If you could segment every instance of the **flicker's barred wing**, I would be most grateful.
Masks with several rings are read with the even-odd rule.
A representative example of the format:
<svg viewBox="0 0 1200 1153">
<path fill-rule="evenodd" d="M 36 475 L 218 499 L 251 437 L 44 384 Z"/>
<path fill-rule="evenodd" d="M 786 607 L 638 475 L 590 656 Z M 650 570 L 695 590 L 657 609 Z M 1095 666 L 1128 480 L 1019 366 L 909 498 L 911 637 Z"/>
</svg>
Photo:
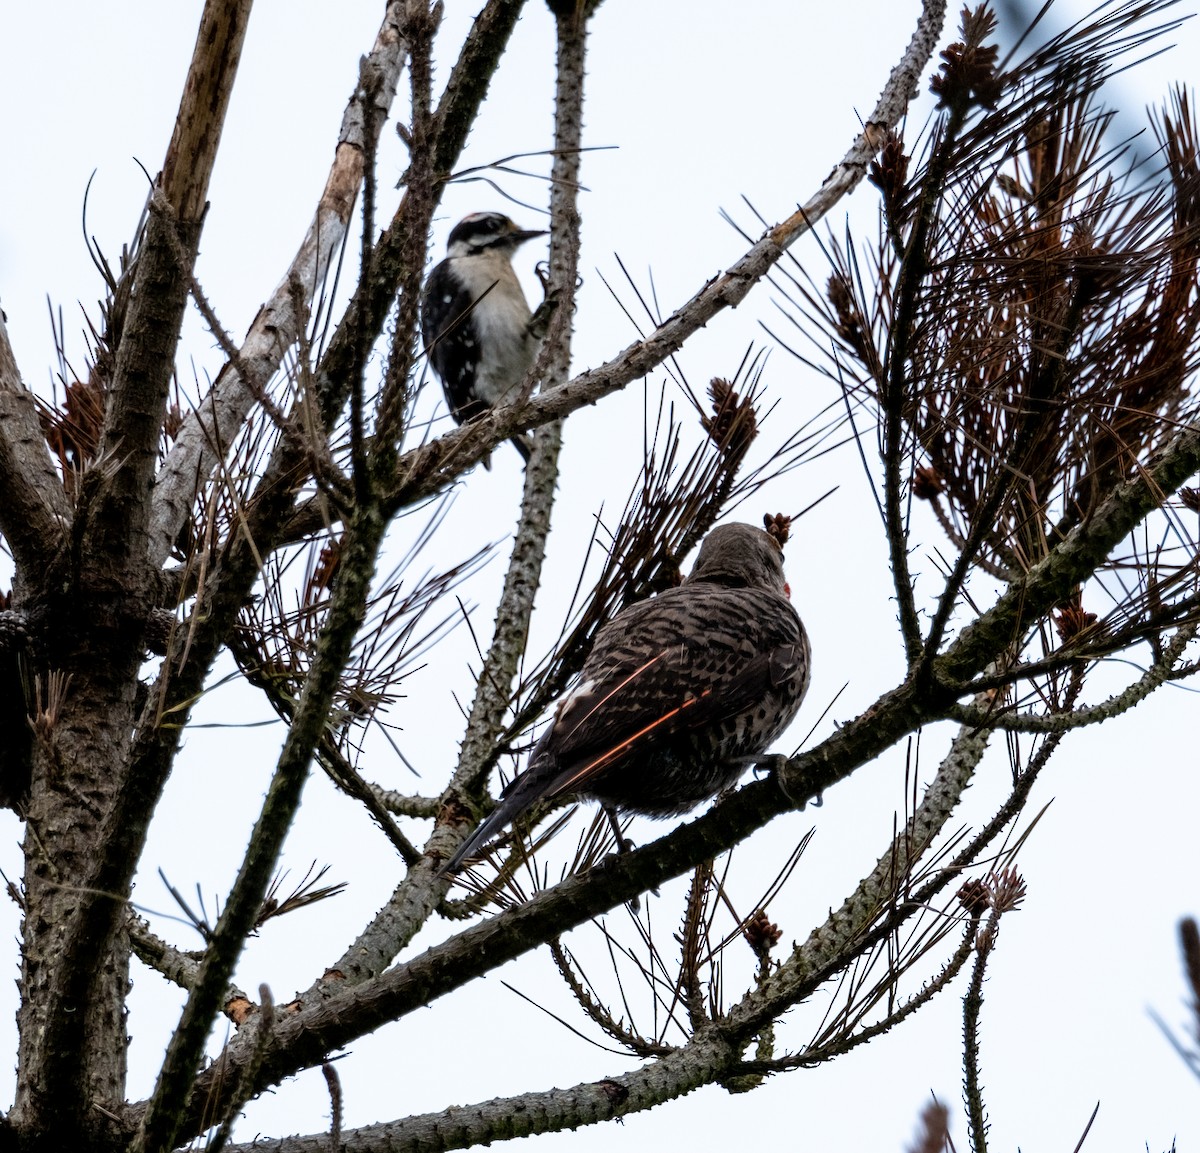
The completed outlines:
<svg viewBox="0 0 1200 1153">
<path fill-rule="evenodd" d="M 577 689 L 563 700 L 554 722 L 531 759 L 531 771 L 540 757 L 551 756 L 558 769 L 542 786 L 545 797 L 567 792 L 586 793 L 622 808 L 658 815 L 684 811 L 736 779 L 744 766 L 737 761 L 764 749 L 785 729 L 798 708 L 808 682 L 809 649 L 799 617 L 785 598 L 763 590 L 687 584 L 629 609 L 600 632 Z"/>
</svg>

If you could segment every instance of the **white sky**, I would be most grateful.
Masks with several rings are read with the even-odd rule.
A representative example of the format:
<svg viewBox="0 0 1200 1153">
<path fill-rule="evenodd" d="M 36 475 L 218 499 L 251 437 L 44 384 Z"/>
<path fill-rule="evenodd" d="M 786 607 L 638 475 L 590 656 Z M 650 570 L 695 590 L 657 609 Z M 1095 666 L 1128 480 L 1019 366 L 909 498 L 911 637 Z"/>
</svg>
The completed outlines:
<svg viewBox="0 0 1200 1153">
<path fill-rule="evenodd" d="M 1006 919 L 986 990 L 982 1052 L 993 1149 L 1071 1150 L 1098 1099 L 1102 1106 L 1087 1149 L 1186 1149 L 1200 1139 L 1200 1089 L 1147 1015 L 1183 1021 L 1175 923 L 1199 903 L 1194 697 L 1168 688 L 1123 720 L 1073 737 L 1035 790 L 1030 813 L 1054 800 L 1019 860 L 1031 890 L 1023 911 Z M 772 222 L 804 200 L 841 156 L 909 37 L 918 6 L 853 0 L 834 5 L 688 3 L 627 5 L 608 0 L 592 24 L 586 142 L 617 147 L 584 158 L 582 293 L 576 321 L 576 369 L 606 360 L 635 336 L 600 276 L 634 309 L 616 255 L 669 312 L 744 249 L 719 209 L 756 231 L 743 194 Z M 194 36 L 199 2 L 14 6 L 0 41 L 0 93 L 6 173 L 0 181 L 0 294 L 18 361 L 29 383 L 41 388 L 55 369 L 45 299 L 63 307 L 72 361 L 82 364 L 81 315 L 102 294 L 79 228 L 84 192 L 94 170 L 86 225 L 112 260 L 130 236 L 151 174 L 161 165 Z M 212 189 L 197 275 L 230 332 L 243 332 L 286 268 L 324 180 L 338 123 L 383 4 L 261 1 L 256 7 Z M 967 1148 L 960 1112 L 960 984 L 898 1030 L 829 1066 L 790 1074 L 737 1098 L 713 1087 L 622 1123 L 532 1139 L 537 1151 L 715 1149 L 751 1142 L 781 1149 L 903 1149 L 931 1091 L 953 1108 L 956 1145 Z M 501 978 L 581 1025 L 546 956 L 532 956 L 357 1044 L 340 1067 L 349 1126 L 627 1071 L 632 1061 L 591 1047 L 506 990 Z M 817 740 L 897 681 L 902 664 L 879 525 L 853 447 L 787 475 L 739 516 L 798 509 L 836 483 L 840 490 L 802 523 L 788 558 L 793 596 L 812 633 L 816 674 L 793 744 L 846 683 Z M 161 808 L 135 896 L 152 910 L 173 911 L 155 868 L 190 895 L 199 882 L 209 903 L 227 888 L 272 769 L 277 728 L 197 730 Z M 343 896 L 269 926 L 245 954 L 237 979 L 249 991 L 265 980 L 280 1003 L 311 983 L 388 896 L 401 871 L 381 834 L 316 776 L 285 858 L 296 877 L 316 858 L 351 887 Z M 904 799 L 904 748 L 897 748 L 830 793 L 822 808 L 787 818 L 738 854 L 746 901 L 814 824 L 815 841 L 773 914 L 788 941 L 803 937 L 876 861 Z M 644 391 L 639 387 L 572 418 L 535 648 L 551 642 L 597 510 L 618 510 L 636 474 Z M 549 14 L 531 2 L 463 161 L 465 167 L 547 147 L 551 126 L 554 42 Z M 424 774 L 418 785 L 393 757 L 378 756 L 363 769 L 386 786 L 436 793 L 450 768 L 462 728 L 451 693 L 469 694 L 470 641 L 461 629 L 406 686 L 402 747 Z M 470 475 L 451 514 L 464 554 L 511 531 L 521 484 L 516 454 L 501 449 L 492 472 Z M 713 374 L 732 375 L 749 344 L 770 345 L 758 322 L 778 315 L 765 284 L 737 312 L 719 317 L 679 358 L 697 392 Z M 131 1096 L 148 1092 L 180 996 L 135 965 Z M 329 1123 L 324 1083 L 314 1070 L 252 1106 L 236 1137 L 318 1131 Z M 831 387 L 776 348 L 765 377 L 780 405 L 759 446 L 832 399 Z M 1198 38 L 1189 26 L 1175 52 L 1122 79 L 1113 97 L 1136 110 L 1197 73 Z M 434 246 L 466 211 L 499 207 L 530 227 L 540 219 L 477 182 L 448 190 Z M 193 313 L 180 360 L 182 377 L 214 375 L 222 360 Z M 998 756 L 970 792 L 961 822 L 978 825 L 1005 787 L 1006 763 Z M 208 723 L 264 717 L 263 707 L 241 689 L 222 688 L 200 710 Z M 503 556 L 467 589 L 477 632 L 488 634 Z M 380 162 L 380 218 L 389 213 L 404 158 L 390 131 Z M 6 813 L 0 821 L 0 867 L 13 880 L 21 873 L 18 823 Z M 914 565 L 935 589 L 936 527 L 914 530 Z M 15 989 L 2 981 L 0 1048 L 15 1052 Z M 443 43 L 456 47 L 475 6 L 449 2 Z M 503 189 L 532 205 L 546 201 L 542 182 L 501 175 Z M 939 731 L 924 735 L 918 774 L 927 781 L 946 742 Z M 679 903 L 667 888 L 652 909 L 672 933 Z M 816 244 L 795 250 L 817 282 L 827 274 Z M 12 969 L 16 977 L 18 913 L 4 906 Z M 159 931 L 194 948 L 187 926 L 158 920 Z M 872 189 L 862 188 L 856 210 L 871 212 Z M 544 253 L 526 247 L 523 276 Z M 656 372 L 646 390 L 654 399 L 667 376 Z"/>
</svg>

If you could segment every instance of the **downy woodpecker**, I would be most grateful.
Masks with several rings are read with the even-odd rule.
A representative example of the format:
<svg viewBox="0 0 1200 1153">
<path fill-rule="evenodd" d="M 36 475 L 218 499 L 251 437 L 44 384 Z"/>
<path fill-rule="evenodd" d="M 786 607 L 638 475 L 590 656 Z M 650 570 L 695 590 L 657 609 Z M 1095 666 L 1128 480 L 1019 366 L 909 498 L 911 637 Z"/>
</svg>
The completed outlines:
<svg viewBox="0 0 1200 1153">
<path fill-rule="evenodd" d="M 446 258 L 436 265 L 425 284 L 421 302 L 422 333 L 428 357 L 440 381 L 453 418 L 461 425 L 508 398 L 526 376 L 538 350 L 539 340 L 530 330 L 531 311 L 510 261 L 519 245 L 545 232 L 518 229 L 512 220 L 497 212 L 479 212 L 463 218 L 449 234 Z M 521 436 L 511 440 L 527 462 L 530 452 L 528 442 Z"/>
</svg>

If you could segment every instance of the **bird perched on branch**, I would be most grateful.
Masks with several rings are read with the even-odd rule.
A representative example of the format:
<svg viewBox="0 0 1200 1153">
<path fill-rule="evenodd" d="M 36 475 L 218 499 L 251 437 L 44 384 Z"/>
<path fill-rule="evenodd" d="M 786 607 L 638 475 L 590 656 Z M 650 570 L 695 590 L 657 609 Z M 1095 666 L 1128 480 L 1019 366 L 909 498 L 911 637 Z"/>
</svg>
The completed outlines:
<svg viewBox="0 0 1200 1153">
<path fill-rule="evenodd" d="M 571 793 L 593 798 L 614 809 L 661 817 L 684 813 L 729 786 L 784 731 L 797 712 L 809 684 L 810 650 L 805 628 L 789 600 L 780 547 L 773 536 L 748 524 L 731 524 L 713 529 L 703 542 L 693 570 L 682 585 L 626 608 L 599 631 L 575 688 L 560 700 L 550 725 L 533 750 L 527 768 L 504 789 L 498 804 L 441 871 L 450 874 L 536 802 Z"/>
<path fill-rule="evenodd" d="M 509 217 L 493 211 L 467 215 L 449 234 L 446 258 L 434 267 L 424 287 L 421 300 L 422 334 L 429 359 L 440 381 L 453 418 L 461 425 L 508 398 L 523 380 L 535 358 L 541 340 L 531 326 L 532 314 L 510 260 L 519 246 L 545 232 L 519 229 Z M 530 458 L 529 442 L 519 435 L 511 440 L 526 461 Z"/>
</svg>

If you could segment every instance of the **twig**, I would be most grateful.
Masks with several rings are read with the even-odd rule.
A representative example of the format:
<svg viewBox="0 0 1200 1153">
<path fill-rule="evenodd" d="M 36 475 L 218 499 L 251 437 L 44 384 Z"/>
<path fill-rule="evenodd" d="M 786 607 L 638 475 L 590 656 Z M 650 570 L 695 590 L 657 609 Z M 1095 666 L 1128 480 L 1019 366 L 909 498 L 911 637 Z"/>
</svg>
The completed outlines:
<svg viewBox="0 0 1200 1153">
<path fill-rule="evenodd" d="M 962 724 L 985 726 L 1011 732 L 1056 733 L 1091 725 L 1113 718 L 1134 707 L 1164 683 L 1173 678 L 1177 671 L 1177 662 L 1186 647 L 1196 635 L 1200 625 L 1192 624 L 1178 630 L 1161 655 L 1136 682 L 1101 703 L 1069 711 L 1057 711 L 1042 715 L 1016 714 L 991 707 L 980 708 L 976 705 L 955 705 L 948 709 L 948 716 Z"/>
</svg>

